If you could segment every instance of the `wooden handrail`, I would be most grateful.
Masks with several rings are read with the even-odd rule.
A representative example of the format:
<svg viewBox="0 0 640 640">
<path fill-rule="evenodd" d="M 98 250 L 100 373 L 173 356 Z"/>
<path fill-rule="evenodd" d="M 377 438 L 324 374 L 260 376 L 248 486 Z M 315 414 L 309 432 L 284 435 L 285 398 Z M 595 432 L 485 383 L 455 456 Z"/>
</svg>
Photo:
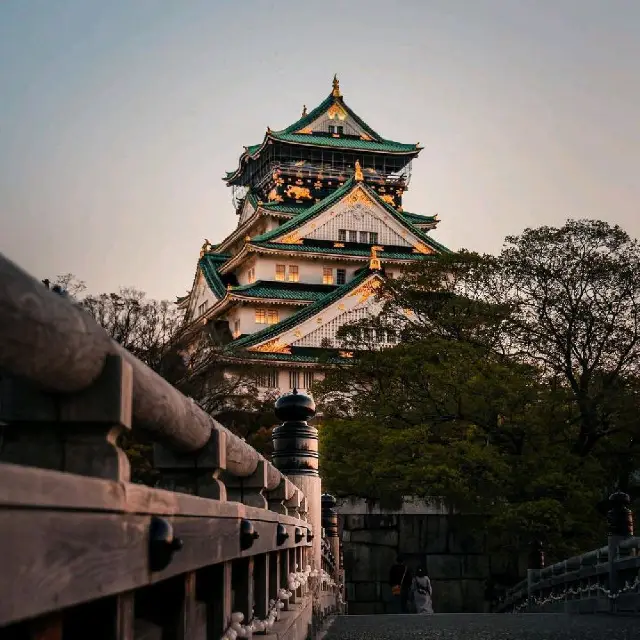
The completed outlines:
<svg viewBox="0 0 640 640">
<path fill-rule="evenodd" d="M 33 382 L 45 390 L 66 393 L 80 391 L 90 386 L 102 372 L 108 354 L 117 354 L 131 365 L 133 373 L 133 411 L 134 427 L 142 427 L 177 451 L 194 452 L 203 448 L 208 442 L 214 429 L 226 433 L 227 470 L 233 475 L 243 477 L 251 475 L 264 458 L 251 446 L 221 425 L 197 405 L 117 343 L 83 310 L 62 297 L 50 291 L 0 253 L 0 333 L 2 344 L 0 351 L 0 369 Z M 272 480 L 279 472 L 267 462 Z"/>
</svg>

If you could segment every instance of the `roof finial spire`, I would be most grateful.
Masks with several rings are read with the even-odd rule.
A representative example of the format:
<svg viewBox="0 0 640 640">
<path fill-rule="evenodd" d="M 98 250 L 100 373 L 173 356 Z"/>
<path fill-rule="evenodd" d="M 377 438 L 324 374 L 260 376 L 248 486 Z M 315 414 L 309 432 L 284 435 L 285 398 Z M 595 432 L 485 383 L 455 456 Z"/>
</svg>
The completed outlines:
<svg viewBox="0 0 640 640">
<path fill-rule="evenodd" d="M 354 178 L 356 182 L 362 182 L 364 179 L 363 173 L 361 167 L 359 160 L 355 160 L 355 169 Z"/>
<path fill-rule="evenodd" d="M 332 86 L 333 86 L 332 95 L 335 97 L 341 97 L 341 95 L 339 81 L 336 73 L 334 76 Z"/>
<path fill-rule="evenodd" d="M 307 104 L 303 105 L 302 113 L 302 117 L 305 117 L 307 114 L 307 109 L 306 105 Z"/>
<path fill-rule="evenodd" d="M 373 271 L 381 271 L 381 261 L 377 254 L 382 248 L 378 246 L 372 246 L 371 249 L 370 261 L 369 265 L 369 269 Z"/>
<path fill-rule="evenodd" d="M 205 238 L 205 240 L 201 248 L 200 254 L 200 258 L 202 258 L 207 252 L 211 250 L 212 246 L 209 240 Z"/>
</svg>

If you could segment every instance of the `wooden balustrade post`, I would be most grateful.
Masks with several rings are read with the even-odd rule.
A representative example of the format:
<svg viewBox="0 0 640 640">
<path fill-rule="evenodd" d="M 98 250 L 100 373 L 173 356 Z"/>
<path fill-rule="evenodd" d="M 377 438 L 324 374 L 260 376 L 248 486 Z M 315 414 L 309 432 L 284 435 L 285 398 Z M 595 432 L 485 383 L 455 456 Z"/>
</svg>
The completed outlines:
<svg viewBox="0 0 640 640">
<path fill-rule="evenodd" d="M 0 462 L 4 462 L 65 472 L 123 482 L 130 481 L 130 465 L 125 453 L 118 444 L 119 434 L 132 428 L 132 396 L 133 382 L 131 365 L 118 355 L 109 355 L 105 358 L 103 370 L 93 383 L 84 390 L 70 394 L 52 394 L 44 392 L 25 380 L 9 377 L 0 378 L 0 422 L 5 422 L 0 447 Z M 132 591 L 108 598 L 106 604 L 93 610 L 91 622 L 101 629 L 99 637 L 111 640 L 129 640 L 133 638 L 134 613 Z M 62 628 L 62 617 L 54 615 L 32 622 L 39 629 L 50 629 L 44 637 L 54 637 Z M 68 620 L 68 626 L 81 624 L 84 612 L 80 610 Z"/>
<path fill-rule="evenodd" d="M 634 529 L 633 514 L 630 508 L 631 499 L 629 495 L 620 491 L 612 494 L 609 498 L 609 502 L 610 508 L 607 514 L 608 538 L 608 574 L 609 582 L 608 587 L 611 592 L 616 592 L 619 588 L 618 580 L 615 563 L 618 559 L 620 542 L 634 535 Z M 613 611 L 615 608 L 615 599 L 609 600 Z"/>
<path fill-rule="evenodd" d="M 318 471 L 318 432 L 314 426 L 309 425 L 307 421 L 315 415 L 315 403 L 310 397 L 300 393 L 294 389 L 292 393 L 284 395 L 276 401 L 275 414 L 283 423 L 274 429 L 272 437 L 274 450 L 272 456 L 273 464 L 301 490 L 306 500 L 306 517 L 313 531 L 312 550 L 310 564 L 312 568 L 321 569 L 321 481 Z"/>
<path fill-rule="evenodd" d="M 246 477 L 237 477 L 227 473 L 223 474 L 223 478 L 227 491 L 227 499 L 230 501 L 239 502 L 248 506 L 267 509 L 268 505 L 267 499 L 264 494 L 268 487 L 267 468 L 267 462 L 264 460 L 258 460 L 255 471 L 250 475 Z"/>
<path fill-rule="evenodd" d="M 169 449 L 166 445 L 159 443 L 154 443 L 153 451 L 154 455 L 154 467 L 160 471 L 159 486 L 168 490 L 191 494 L 214 499 L 227 500 L 227 490 L 220 477 L 226 467 L 226 432 L 214 429 L 211 433 L 209 440 L 203 449 L 194 453 L 182 453 Z"/>
<path fill-rule="evenodd" d="M 335 508 L 337 503 L 336 498 L 329 494 L 323 494 L 321 498 L 322 512 L 322 526 L 332 554 L 334 559 L 335 580 L 337 583 L 340 570 L 340 545 L 338 525 L 338 515 Z"/>
</svg>

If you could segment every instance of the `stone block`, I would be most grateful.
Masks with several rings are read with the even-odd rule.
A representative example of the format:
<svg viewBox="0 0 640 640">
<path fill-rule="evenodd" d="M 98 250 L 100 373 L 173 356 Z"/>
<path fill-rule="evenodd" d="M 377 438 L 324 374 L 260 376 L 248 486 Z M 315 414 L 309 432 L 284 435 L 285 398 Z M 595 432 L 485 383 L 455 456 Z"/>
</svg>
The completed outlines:
<svg viewBox="0 0 640 640">
<path fill-rule="evenodd" d="M 442 555 L 428 555 L 426 558 L 427 572 L 431 579 L 457 580 L 461 578 L 462 572 L 462 556 Z"/>
<path fill-rule="evenodd" d="M 485 555 L 464 555 L 462 558 L 462 578 L 468 578 L 485 579 L 490 576 L 489 557 Z"/>
<path fill-rule="evenodd" d="M 478 613 L 483 612 L 487 609 L 488 603 L 485 603 L 485 584 L 483 580 L 461 580 L 462 604 L 461 613 Z"/>
<path fill-rule="evenodd" d="M 380 595 L 380 599 L 385 603 L 391 603 L 394 597 L 391 591 L 391 587 L 386 581 L 379 583 Z"/>
<path fill-rule="evenodd" d="M 365 582 L 361 583 L 356 583 L 355 588 L 355 600 L 358 602 L 373 602 L 379 600 L 378 587 L 377 589 L 378 583 L 374 582 Z"/>
<path fill-rule="evenodd" d="M 432 583 L 433 593 L 433 604 L 435 613 L 456 613 L 462 611 L 463 607 L 463 597 L 461 581 L 455 580 L 438 581 L 434 580 Z"/>
<path fill-rule="evenodd" d="M 424 525 L 420 541 L 420 545 L 422 553 L 437 554 L 448 552 L 448 521 L 447 516 L 441 515 L 429 515 L 424 518 Z"/>
<path fill-rule="evenodd" d="M 365 516 L 365 525 L 367 529 L 385 529 L 398 527 L 398 516 L 390 514 L 370 514 Z"/>
<path fill-rule="evenodd" d="M 484 553 L 486 550 L 486 535 L 484 525 L 484 521 L 481 517 L 473 516 L 464 516 L 456 515 L 448 517 L 449 542 L 448 549 L 451 553 L 474 554 Z"/>
<path fill-rule="evenodd" d="M 389 570 L 396 560 L 396 550 L 390 547 L 348 543 L 344 546 L 344 554 L 345 572 L 351 581 L 357 582 L 380 581 L 388 581 Z"/>
<path fill-rule="evenodd" d="M 361 543 L 373 545 L 379 545 L 393 547 L 397 547 L 399 539 L 398 531 L 391 529 L 374 529 L 372 530 L 361 530 L 350 532 L 350 541 L 353 543 Z"/>
<path fill-rule="evenodd" d="M 425 517 L 401 515 L 398 519 L 399 538 L 398 549 L 401 554 L 425 553 L 424 543 L 422 537 L 422 526 Z"/>
<path fill-rule="evenodd" d="M 352 531 L 366 528 L 365 521 L 365 515 L 358 514 L 356 515 L 346 515 L 344 518 L 344 529 Z"/>
</svg>

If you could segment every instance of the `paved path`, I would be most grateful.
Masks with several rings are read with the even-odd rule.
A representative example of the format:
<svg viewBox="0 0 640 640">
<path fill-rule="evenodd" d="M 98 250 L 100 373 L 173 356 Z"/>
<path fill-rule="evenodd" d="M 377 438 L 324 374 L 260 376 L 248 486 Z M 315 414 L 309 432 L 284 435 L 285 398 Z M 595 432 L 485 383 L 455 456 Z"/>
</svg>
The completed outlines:
<svg viewBox="0 0 640 640">
<path fill-rule="evenodd" d="M 410 615 L 389 615 L 337 616 L 323 640 L 389 640 L 393 639 L 430 640 L 640 640 L 640 618 L 614 617 L 603 615 L 592 615 L 570 616 L 562 614 L 438 614 L 430 616 Z"/>
</svg>

